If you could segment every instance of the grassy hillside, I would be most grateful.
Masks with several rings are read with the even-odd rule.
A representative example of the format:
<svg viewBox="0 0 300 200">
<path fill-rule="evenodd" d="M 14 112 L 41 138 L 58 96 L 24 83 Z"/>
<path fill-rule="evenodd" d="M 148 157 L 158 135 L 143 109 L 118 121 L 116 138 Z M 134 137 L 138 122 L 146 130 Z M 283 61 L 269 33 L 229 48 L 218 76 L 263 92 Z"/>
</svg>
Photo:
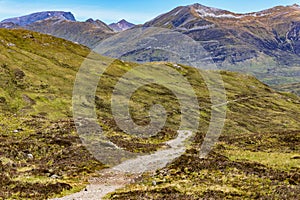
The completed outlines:
<svg viewBox="0 0 300 200">
<path fill-rule="evenodd" d="M 189 80 L 197 95 L 201 111 L 200 126 L 193 143 L 187 152 L 164 169 L 158 171 L 154 174 L 145 174 L 144 179 L 109 196 L 116 199 L 137 199 L 141 198 L 164 199 L 185 199 L 234 197 L 239 198 L 280 198 L 297 199 L 299 194 L 300 168 L 299 163 L 300 125 L 300 98 L 294 95 L 276 92 L 253 77 L 231 72 L 221 72 L 224 81 L 229 103 L 225 127 L 219 143 L 207 159 L 197 158 L 197 151 L 207 130 L 210 118 L 210 108 L 211 104 L 208 91 L 202 77 L 196 69 L 184 66 L 179 68 L 167 63 L 153 63 L 152 66 L 171 67 Z M 0 110 L 0 139 L 1 143 L 0 158 L 0 198 L 9 199 L 43 199 L 76 191 L 82 188 L 86 182 L 88 176 L 95 175 L 95 171 L 106 167 L 99 162 L 82 146 L 72 121 L 71 103 L 74 80 L 80 65 L 89 52 L 87 48 L 49 36 L 22 30 L 8 30 L 0 29 Z M 178 101 L 172 92 L 165 87 L 154 84 L 146 85 L 135 92 L 131 99 L 131 114 L 136 123 L 143 125 L 149 123 L 148 112 L 150 105 L 159 103 L 164 106 L 168 114 L 167 124 L 159 134 L 148 139 L 135 137 L 124 133 L 117 127 L 112 117 L 110 103 L 113 90 L 120 77 L 138 65 L 133 63 L 126 63 L 96 56 L 103 64 L 113 62 L 101 77 L 95 100 L 100 123 L 110 140 L 121 147 L 133 152 L 151 152 L 162 147 L 163 142 L 175 137 L 179 124 L 180 110 Z"/>
<path fill-rule="evenodd" d="M 23 198 L 42 199 L 68 190 L 76 191 L 82 188 L 87 182 L 86 175 L 93 173 L 97 169 L 103 168 L 102 164 L 94 159 L 88 151 L 81 145 L 81 141 L 76 133 L 74 123 L 70 120 L 71 114 L 71 102 L 72 86 L 78 69 L 85 56 L 89 53 L 88 49 L 64 40 L 37 33 L 20 30 L 8 30 L 0 29 L 0 100 L 0 138 L 1 142 L 0 159 L 0 198 L 9 199 Z"/>
<path fill-rule="evenodd" d="M 76 73 L 85 56 L 89 53 L 88 49 L 60 39 L 32 32 L 20 30 L 16 30 L 10 31 L 1 29 L 0 36 L 1 64 L 0 62 L 1 70 L 1 94 L 3 102 L 1 108 L 6 109 L 11 112 L 18 112 L 20 115 L 24 109 L 24 113 L 45 114 L 51 115 L 48 118 L 57 119 L 64 116 L 71 116 L 69 107 L 65 104 L 70 104 L 72 91 L 72 85 L 75 79 Z"/>
<path fill-rule="evenodd" d="M 204 130 L 200 131 L 196 143 L 185 154 L 163 169 L 144 175 L 142 179 L 138 179 L 136 183 L 107 196 L 107 198 L 118 199 L 225 199 L 299 199 L 300 185 L 300 166 L 299 153 L 300 141 L 299 110 L 299 98 L 289 94 L 281 94 L 274 92 L 252 78 L 227 72 L 222 72 L 228 94 L 228 99 L 238 99 L 242 97 L 253 97 L 229 103 L 227 117 L 224 130 L 219 142 L 206 159 L 202 159 L 197 155 L 198 145 L 202 141 L 206 126 L 202 126 Z"/>
</svg>

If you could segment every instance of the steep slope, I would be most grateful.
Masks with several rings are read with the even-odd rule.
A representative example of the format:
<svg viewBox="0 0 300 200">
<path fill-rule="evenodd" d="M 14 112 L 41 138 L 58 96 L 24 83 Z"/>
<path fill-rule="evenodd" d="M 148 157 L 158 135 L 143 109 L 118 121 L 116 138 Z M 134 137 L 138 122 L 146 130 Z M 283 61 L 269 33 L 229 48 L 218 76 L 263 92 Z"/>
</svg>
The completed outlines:
<svg viewBox="0 0 300 200">
<path fill-rule="evenodd" d="M 130 23 L 123 19 L 124 20 L 118 21 L 120 22 L 110 24 L 109 27 L 115 31 L 115 32 L 119 32 L 124 31 L 131 28 L 135 26 L 135 24 Z"/>
<path fill-rule="evenodd" d="M 0 197 L 6 199 L 11 198 L 44 199 L 80 190 L 86 182 L 86 177 L 104 166 L 93 158 L 80 141 L 72 119 L 72 93 L 76 74 L 82 62 L 90 52 L 87 48 L 67 41 L 38 33 L 22 30 L 14 30 L 0 29 L 0 110 L 0 139 L 1 143 L 0 154 Z M 159 69 L 166 67 L 174 69 L 188 79 L 195 91 L 201 108 L 200 126 L 193 143 L 185 155 L 178 158 L 166 168 L 149 177 L 144 175 L 143 180 L 110 197 L 122 199 L 143 197 L 160 199 L 173 198 L 223 198 L 235 195 L 244 198 L 280 198 L 297 199 L 299 188 L 299 161 L 297 157 L 299 152 L 300 116 L 300 101 L 299 97 L 274 91 L 253 77 L 230 72 L 221 72 L 224 81 L 228 99 L 228 113 L 224 130 L 219 145 L 207 159 L 200 159 L 197 154 L 199 147 L 207 130 L 210 121 L 211 105 L 210 96 L 204 80 L 197 70 L 190 67 L 165 63 L 152 63 L 153 73 L 160 74 Z M 130 100 L 131 114 L 136 123 L 143 125 L 149 124 L 149 108 L 156 103 L 165 106 L 168 117 L 164 128 L 155 137 L 143 138 L 126 134 L 117 127 L 111 112 L 111 96 L 120 78 L 138 65 L 94 55 L 94 59 L 105 65 L 111 63 L 102 76 L 97 91 L 95 101 L 100 124 L 110 140 L 122 148 L 132 152 L 152 152 L 160 148 L 168 148 L 162 143 L 175 137 L 180 123 L 180 106 L 174 94 L 167 88 L 154 84 L 146 85 L 135 92 Z M 129 84 L 134 87 L 134 82 Z"/>
<path fill-rule="evenodd" d="M 288 6 L 280 6 L 259 12 L 244 14 L 238 14 L 223 10 L 204 6 L 199 4 L 194 5 L 178 7 L 173 10 L 158 17 L 144 24 L 144 26 L 152 26 L 173 29 L 183 33 L 202 43 L 203 47 L 210 53 L 214 61 L 223 69 L 227 69 L 242 72 L 251 73 L 268 84 L 274 85 L 298 82 L 300 78 L 299 73 L 300 54 L 299 35 L 300 8 L 298 5 Z"/>
</svg>

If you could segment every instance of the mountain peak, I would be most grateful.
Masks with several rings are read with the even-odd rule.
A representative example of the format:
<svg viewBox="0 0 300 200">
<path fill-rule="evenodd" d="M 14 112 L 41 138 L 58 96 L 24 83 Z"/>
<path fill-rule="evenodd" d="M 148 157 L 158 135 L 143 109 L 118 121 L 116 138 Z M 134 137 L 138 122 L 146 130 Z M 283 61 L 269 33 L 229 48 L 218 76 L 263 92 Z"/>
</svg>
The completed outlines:
<svg viewBox="0 0 300 200">
<path fill-rule="evenodd" d="M 117 23 L 130 23 L 128 22 L 124 19 L 121 20 Z"/>
<path fill-rule="evenodd" d="M 136 25 L 129 22 L 124 19 L 120 20 L 119 22 L 110 24 L 109 27 L 115 31 L 115 32 L 119 32 L 124 31 L 131 28 L 135 26 Z"/>
<path fill-rule="evenodd" d="M 85 23 L 89 23 L 94 25 L 95 27 L 100 28 L 103 30 L 110 31 L 108 32 L 113 31 L 110 27 L 106 24 L 100 20 L 98 19 L 95 20 L 91 18 L 89 18 L 89 19 L 85 21 Z"/>
<path fill-rule="evenodd" d="M 44 12 L 39 12 L 19 17 L 11 18 L 3 20 L 2 22 L 7 23 L 14 23 L 15 25 L 22 26 L 30 25 L 31 24 L 38 21 L 47 19 L 52 18 L 59 18 L 64 20 L 75 21 L 76 21 L 75 17 L 74 16 L 71 12 L 57 11 L 42 11 Z"/>
<path fill-rule="evenodd" d="M 296 9 L 300 9 L 300 6 L 298 4 L 294 4 L 291 6 L 289 6 Z"/>
<path fill-rule="evenodd" d="M 198 3 L 197 3 L 192 5 L 188 7 L 190 7 L 194 16 L 204 18 L 208 17 L 219 18 L 237 18 L 239 14 L 234 13 L 229 11 L 216 8 L 212 7 L 205 6 Z"/>
<path fill-rule="evenodd" d="M 90 18 L 86 20 L 86 22 L 93 23 L 95 22 L 95 20 L 91 18 Z"/>
<path fill-rule="evenodd" d="M 222 10 L 217 8 L 211 7 L 210 7 L 197 3 L 190 5 L 190 7 L 197 8 L 201 8 L 214 11 L 222 11 Z"/>
</svg>

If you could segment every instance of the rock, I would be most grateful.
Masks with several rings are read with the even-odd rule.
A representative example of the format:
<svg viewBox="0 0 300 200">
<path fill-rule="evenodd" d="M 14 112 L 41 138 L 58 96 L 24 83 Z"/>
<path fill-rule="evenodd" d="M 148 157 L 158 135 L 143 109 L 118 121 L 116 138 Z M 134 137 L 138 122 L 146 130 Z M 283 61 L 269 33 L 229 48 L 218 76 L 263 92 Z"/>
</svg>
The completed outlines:
<svg viewBox="0 0 300 200">
<path fill-rule="evenodd" d="M 155 186 L 157 185 L 156 181 L 152 181 L 152 185 Z"/>
<path fill-rule="evenodd" d="M 7 46 L 12 47 L 17 46 L 13 43 L 7 43 Z"/>
<path fill-rule="evenodd" d="M 25 77 L 25 73 L 21 70 L 19 69 L 15 69 L 15 70 L 14 74 L 16 79 L 21 80 Z"/>
<path fill-rule="evenodd" d="M 179 64 L 174 64 L 173 66 L 178 69 L 181 69 L 181 66 L 177 65 Z"/>
<path fill-rule="evenodd" d="M 35 37 L 31 34 L 27 34 L 22 37 L 25 39 L 29 38 L 33 39 Z"/>
<path fill-rule="evenodd" d="M 0 97 L 0 103 L 6 103 L 6 101 L 5 97 Z"/>
<path fill-rule="evenodd" d="M 21 128 L 19 128 L 14 130 L 13 129 L 13 133 L 18 133 L 24 130 Z"/>
<path fill-rule="evenodd" d="M 32 154 L 27 154 L 27 158 L 31 160 L 34 158 Z"/>
<path fill-rule="evenodd" d="M 60 176 L 59 176 L 55 174 L 54 174 L 50 176 L 50 178 L 55 179 L 60 179 Z"/>
<path fill-rule="evenodd" d="M 25 103 L 26 102 L 28 104 L 33 105 L 37 103 L 31 98 L 27 95 L 25 94 L 23 94 L 22 97 Z"/>
<path fill-rule="evenodd" d="M 291 159 L 300 159 L 300 155 L 294 155 L 296 156 L 292 156 Z"/>
</svg>

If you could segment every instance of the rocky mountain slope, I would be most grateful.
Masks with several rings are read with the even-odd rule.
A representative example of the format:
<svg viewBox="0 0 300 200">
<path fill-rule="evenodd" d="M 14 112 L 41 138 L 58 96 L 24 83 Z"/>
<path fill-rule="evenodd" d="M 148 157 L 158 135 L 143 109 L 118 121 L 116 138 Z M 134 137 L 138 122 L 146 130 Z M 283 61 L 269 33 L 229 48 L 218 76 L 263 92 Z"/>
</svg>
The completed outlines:
<svg viewBox="0 0 300 200">
<path fill-rule="evenodd" d="M 251 73 L 266 83 L 273 85 L 299 82 L 300 78 L 300 31 L 300 8 L 298 5 L 286 6 L 280 6 L 258 12 L 243 14 L 237 14 L 229 11 L 208 7 L 198 4 L 178 7 L 167 13 L 163 14 L 152 20 L 144 24 L 144 26 L 152 26 L 173 29 L 183 33 L 202 43 L 203 47 L 210 53 L 213 59 L 221 68 L 236 71 L 247 73 Z"/>
<path fill-rule="evenodd" d="M 158 76 L 161 71 L 154 69 L 171 68 L 187 78 L 197 95 L 200 108 L 199 130 L 187 152 L 163 169 L 151 175 L 146 174 L 136 179 L 135 184 L 108 196 L 114 199 L 143 198 L 165 199 L 224 198 L 235 196 L 239 198 L 260 198 L 299 199 L 299 142 L 300 98 L 291 94 L 278 93 L 251 76 L 222 71 L 221 74 L 224 79 L 228 103 L 226 123 L 220 142 L 206 160 L 198 157 L 198 149 L 207 131 L 211 113 L 211 102 L 209 93 L 203 78 L 197 70 L 191 67 L 162 62 L 152 64 L 154 73 Z M 87 177 L 91 175 L 98 176 L 94 172 L 105 167 L 91 155 L 82 144 L 72 118 L 72 93 L 76 74 L 82 62 L 90 52 L 88 48 L 54 37 L 24 30 L 16 30 L 0 29 L 0 142 L 0 197 L 4 199 L 45 199 L 64 195 L 81 190 L 87 182 Z M 94 55 L 93 60 L 109 66 L 101 76 L 101 82 L 98 86 L 95 101 L 99 122 L 108 138 L 118 146 L 131 152 L 150 153 L 162 148 L 169 148 L 163 143 L 176 137 L 176 132 L 180 124 L 180 104 L 170 89 L 155 84 L 145 85 L 137 90 L 130 100 L 131 115 L 136 123 L 146 126 L 149 122 L 149 108 L 156 103 L 164 106 L 168 115 L 165 126 L 155 137 L 143 138 L 126 134 L 117 127 L 111 112 L 111 96 L 120 78 L 139 65 Z M 175 74 L 169 74 L 171 78 Z"/>
<path fill-rule="evenodd" d="M 25 16 L 3 20 L 0 24 L 0 27 L 5 28 L 21 28 L 39 32 L 52 35 L 56 37 L 63 38 L 75 42 L 79 43 L 92 48 L 100 41 L 114 34 L 114 31 L 107 25 L 103 22 L 99 20 L 88 19 L 88 20 L 84 22 L 80 22 L 76 21 L 72 13 L 68 12 L 48 11 L 50 12 L 43 12 L 35 13 Z"/>
<path fill-rule="evenodd" d="M 130 23 L 123 19 L 124 20 L 118 21 L 120 22 L 110 24 L 109 27 L 115 31 L 115 32 L 119 32 L 124 31 L 131 28 L 135 26 L 135 24 Z"/>
<path fill-rule="evenodd" d="M 84 22 L 70 21 L 66 20 L 62 20 L 59 18 L 50 18 L 45 20 L 39 21 L 24 27 L 26 29 L 43 33 L 52 35 L 56 37 L 63 38 L 86 46 L 92 48 L 98 44 L 102 40 L 109 37 L 115 33 L 109 28 L 106 24 L 99 20 L 88 19 L 88 20 Z"/>
<path fill-rule="evenodd" d="M 298 28 L 300 19 L 299 15 L 300 11 L 300 7 L 296 5 L 284 7 L 280 6 L 259 12 L 244 14 L 237 14 L 227 11 L 208 7 L 198 4 L 193 5 L 184 7 L 179 7 L 146 23 L 145 26 L 156 26 L 178 30 L 183 32 L 198 41 L 202 41 L 207 50 L 214 52 L 213 57 L 216 62 L 222 62 L 226 61 L 230 63 L 235 63 L 244 61 L 253 58 L 258 57 L 260 52 L 273 57 L 277 55 L 291 55 L 295 60 L 291 59 L 287 60 L 282 56 L 276 60 L 282 64 L 293 64 L 298 59 L 300 48 L 298 44 L 299 37 Z"/>
</svg>

